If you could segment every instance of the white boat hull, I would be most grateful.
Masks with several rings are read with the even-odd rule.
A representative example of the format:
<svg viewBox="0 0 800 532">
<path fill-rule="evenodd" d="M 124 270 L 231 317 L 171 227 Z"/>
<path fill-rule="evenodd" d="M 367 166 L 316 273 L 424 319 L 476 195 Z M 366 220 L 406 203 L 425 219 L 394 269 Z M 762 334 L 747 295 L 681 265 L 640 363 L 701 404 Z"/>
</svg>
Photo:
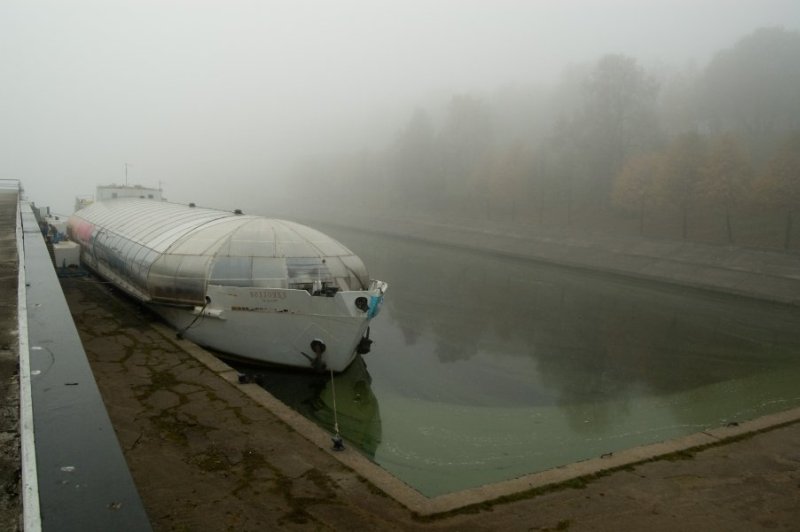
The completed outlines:
<svg viewBox="0 0 800 532">
<path fill-rule="evenodd" d="M 99 200 L 73 214 L 68 221 L 69 236 L 81 246 L 80 261 L 122 290 L 158 312 L 186 338 L 221 352 L 255 361 L 318 370 L 342 371 L 352 362 L 370 321 L 376 314 L 388 285 L 371 279 L 362 261 L 341 243 L 313 229 L 294 222 L 204 208 L 159 201 L 160 193 L 140 187 L 98 187 Z"/>
<path fill-rule="evenodd" d="M 376 282 L 368 291 L 338 292 L 332 297 L 314 296 L 303 290 L 250 288 L 209 285 L 207 294 L 210 301 L 203 307 L 186 308 L 158 305 L 152 307 L 185 337 L 201 345 L 226 353 L 259 362 L 317 370 L 329 369 L 337 372 L 345 370 L 355 358 L 357 348 L 369 325 L 369 321 L 377 314 L 386 287 L 385 283 Z M 366 298 L 369 306 L 366 310 L 359 309 L 355 302 L 358 297 Z M 324 344 L 324 353 L 315 353 L 312 344 L 315 340 Z"/>
</svg>

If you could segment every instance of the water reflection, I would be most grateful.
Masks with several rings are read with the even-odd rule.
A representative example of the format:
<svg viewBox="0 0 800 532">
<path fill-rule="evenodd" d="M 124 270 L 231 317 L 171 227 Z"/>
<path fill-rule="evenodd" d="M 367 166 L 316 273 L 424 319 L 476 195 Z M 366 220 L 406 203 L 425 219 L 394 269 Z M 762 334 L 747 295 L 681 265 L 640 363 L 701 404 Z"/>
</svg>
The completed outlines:
<svg viewBox="0 0 800 532">
<path fill-rule="evenodd" d="M 636 445 L 653 442 L 799 405 L 800 347 L 797 309 L 537 265 L 521 261 L 332 228 L 321 228 L 353 249 L 369 265 L 371 275 L 391 283 L 381 316 L 372 323 L 373 350 L 356 369 L 336 378 L 341 433 L 352 442 L 358 442 L 374 460 L 425 494 L 432 495 L 512 477 Z M 276 378 L 264 384 L 271 392 L 321 424 L 333 426 L 329 380 L 299 376 Z"/>
<path fill-rule="evenodd" d="M 797 362 L 798 340 L 796 325 L 799 314 L 795 309 L 600 276 L 393 240 L 391 249 L 365 259 L 385 277 L 392 279 L 392 297 L 387 299 L 389 317 L 403 333 L 406 349 L 425 349 L 423 337 L 434 344 L 426 349 L 443 365 L 467 361 L 484 369 L 487 364 L 506 365 L 505 357 L 527 359 L 552 393 L 552 402 L 563 405 L 624 397 L 632 390 L 671 393 Z M 369 237 L 361 237 L 370 242 L 357 252 L 369 256 L 371 248 L 380 246 Z M 501 396 L 513 390 L 504 387 Z"/>
<path fill-rule="evenodd" d="M 371 378 L 361 357 L 357 357 L 353 364 L 344 372 L 336 375 L 333 384 L 329 374 L 318 374 L 288 370 L 274 369 L 267 370 L 261 366 L 249 366 L 239 363 L 233 362 L 234 367 L 267 390 L 287 405 L 331 431 L 334 431 L 334 387 L 335 391 L 336 417 L 341 434 L 368 456 L 373 457 L 381 439 L 381 422 L 378 402 L 371 388 Z"/>
</svg>

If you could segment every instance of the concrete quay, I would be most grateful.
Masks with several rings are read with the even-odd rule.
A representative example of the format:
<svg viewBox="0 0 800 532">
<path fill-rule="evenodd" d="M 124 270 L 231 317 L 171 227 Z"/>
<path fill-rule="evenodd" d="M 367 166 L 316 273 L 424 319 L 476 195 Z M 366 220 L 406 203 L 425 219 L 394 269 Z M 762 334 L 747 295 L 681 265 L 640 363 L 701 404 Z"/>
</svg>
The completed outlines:
<svg viewBox="0 0 800 532">
<path fill-rule="evenodd" d="M 798 410 L 582 462 L 514 480 L 428 499 L 371 463 L 354 449 L 333 452 L 329 434 L 288 408 L 255 384 L 239 384 L 237 372 L 192 343 L 176 339 L 171 330 L 153 322 L 150 314 L 105 285 L 89 279 L 68 279 L 63 282 L 67 299 L 132 474 L 155 530 L 259 530 L 263 528 L 357 530 L 597 530 L 792 529 L 800 519 L 800 422 Z"/>
<path fill-rule="evenodd" d="M 275 529 L 394 530 L 671 530 L 720 529 L 724 530 L 795 529 L 800 519 L 800 411 L 791 411 L 734 426 L 710 430 L 673 441 L 637 448 L 500 483 L 428 499 L 368 461 L 355 450 L 331 451 L 330 435 L 289 409 L 254 384 L 240 384 L 236 373 L 215 357 L 157 324 L 149 313 L 104 284 L 90 278 L 64 279 L 64 293 L 116 436 L 153 530 L 250 530 Z M 475 228 L 424 220 L 386 220 L 383 226 L 373 220 L 370 230 L 521 258 L 591 269 L 590 257 L 595 256 L 600 272 L 628 276 L 625 269 L 612 270 L 597 241 L 553 241 L 548 249 L 546 236 L 515 233 L 499 226 Z M 770 290 L 741 289 L 740 295 L 796 305 L 792 255 L 786 264 L 755 251 L 757 282 L 735 284 L 740 288 L 774 286 L 765 278 L 778 277 L 790 287 L 783 300 L 770 296 Z M 669 261 L 682 254 L 674 249 L 660 259 L 642 243 L 623 245 L 619 249 L 639 258 L 620 260 L 615 264 L 636 263 L 644 279 L 672 282 L 641 265 L 648 261 Z M 722 254 L 709 264 L 708 255 L 697 251 L 676 262 L 708 273 L 731 270 Z M 16 315 L 8 315 L 0 324 L 13 337 Z M 724 283 L 703 283 L 692 287 L 726 292 Z M 3 472 L 14 478 L 14 461 L 3 463 Z M 8 516 L 15 523 L 20 507 L 11 505 Z M 11 294 L 5 285 L 0 285 L 4 303 Z M 16 258 L 4 253 L 3 259 L 16 264 Z M 668 241 L 654 246 L 665 251 Z M 572 251 L 555 250 L 568 244 Z"/>
</svg>

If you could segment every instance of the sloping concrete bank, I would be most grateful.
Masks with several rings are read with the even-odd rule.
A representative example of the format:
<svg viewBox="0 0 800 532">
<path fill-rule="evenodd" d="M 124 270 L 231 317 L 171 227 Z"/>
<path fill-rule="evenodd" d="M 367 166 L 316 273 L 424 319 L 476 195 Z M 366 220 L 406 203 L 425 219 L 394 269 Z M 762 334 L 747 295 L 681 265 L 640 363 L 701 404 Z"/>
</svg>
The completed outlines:
<svg viewBox="0 0 800 532">
<path fill-rule="evenodd" d="M 317 211 L 313 216 L 297 217 L 299 221 L 313 225 L 335 225 L 404 238 L 575 268 L 760 299 L 783 304 L 800 305 L 800 254 L 775 252 L 716 245 L 607 235 L 574 236 L 544 231 L 531 226 L 483 222 L 440 220 L 429 217 L 386 217 L 346 214 Z"/>
</svg>

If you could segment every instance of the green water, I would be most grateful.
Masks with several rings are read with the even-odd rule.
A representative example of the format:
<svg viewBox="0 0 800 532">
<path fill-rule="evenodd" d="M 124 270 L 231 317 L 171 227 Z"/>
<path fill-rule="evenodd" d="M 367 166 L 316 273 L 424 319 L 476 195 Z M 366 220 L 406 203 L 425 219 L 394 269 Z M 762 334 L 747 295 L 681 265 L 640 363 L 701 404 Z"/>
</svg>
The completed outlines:
<svg viewBox="0 0 800 532">
<path fill-rule="evenodd" d="M 655 442 L 800 406 L 800 310 L 764 303 L 594 275 L 435 246 L 328 228 L 323 229 L 362 256 L 372 276 L 391 283 L 382 312 L 372 325 L 373 351 L 335 380 L 338 420 L 344 438 L 380 465 L 427 496 L 431 496 L 511 478 L 638 445 Z M 274 371 L 263 375 L 265 388 L 326 428 L 333 425 L 331 382 L 321 377 Z"/>
</svg>

